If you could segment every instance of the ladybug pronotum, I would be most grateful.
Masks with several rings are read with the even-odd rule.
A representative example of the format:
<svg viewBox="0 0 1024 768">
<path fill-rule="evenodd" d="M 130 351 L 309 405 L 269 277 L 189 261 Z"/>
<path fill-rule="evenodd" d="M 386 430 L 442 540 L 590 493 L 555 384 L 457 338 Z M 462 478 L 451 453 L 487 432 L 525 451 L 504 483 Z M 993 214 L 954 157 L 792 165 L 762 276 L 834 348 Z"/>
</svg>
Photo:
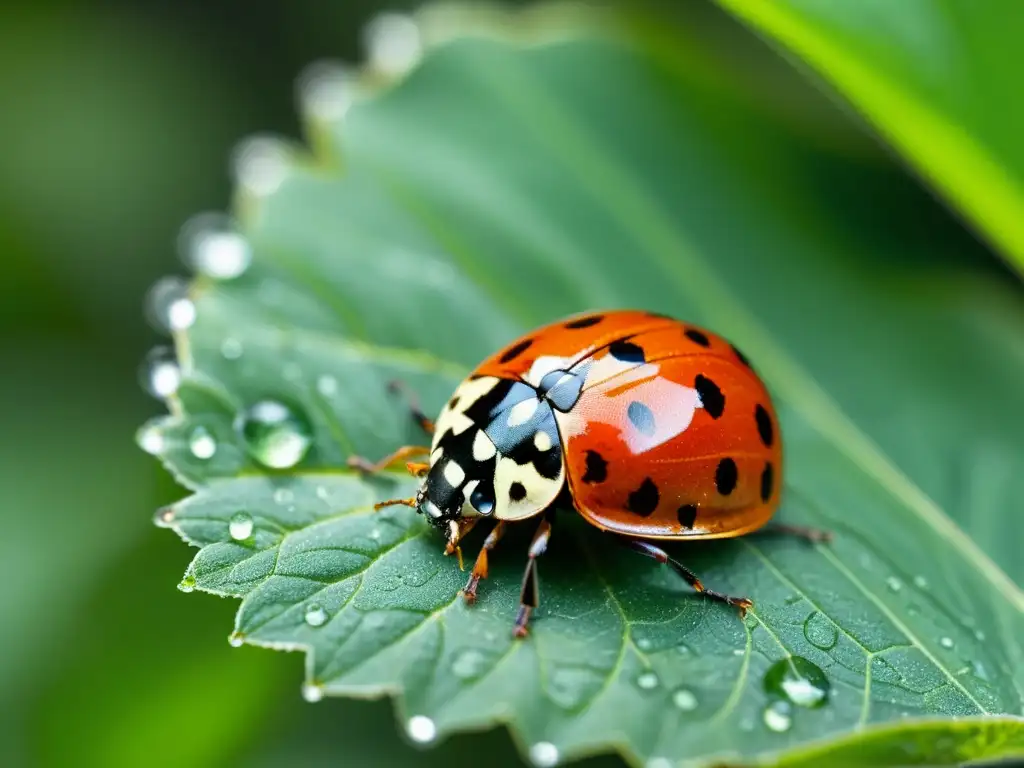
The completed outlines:
<svg viewBox="0 0 1024 768">
<path fill-rule="evenodd" d="M 348 463 L 364 471 L 376 472 L 399 460 L 429 453 L 429 463 L 407 462 L 408 470 L 424 480 L 414 498 L 383 501 L 376 508 L 398 504 L 413 507 L 446 535 L 446 553 L 457 552 L 460 539 L 483 518 L 497 521 L 484 543 L 462 595 L 470 602 L 475 600 L 479 582 L 488 574 L 488 556 L 509 523 L 541 516 L 529 553 L 514 633 L 524 637 L 531 612 L 539 602 L 536 559 L 546 550 L 555 502 L 567 500 L 586 520 L 640 553 L 670 566 L 697 591 L 745 612 L 753 602 L 707 589 L 693 573 L 652 542 L 735 537 L 764 529 L 779 505 L 783 464 L 781 436 L 769 392 L 741 352 L 722 337 L 693 325 L 647 312 L 622 310 L 574 316 L 532 331 L 481 363 L 457 388 L 433 423 L 413 404 L 413 416 L 432 437 L 431 447 L 405 446 L 375 464 L 356 456 Z M 773 529 L 819 540 L 829 537 L 823 532 L 772 524 Z"/>
</svg>

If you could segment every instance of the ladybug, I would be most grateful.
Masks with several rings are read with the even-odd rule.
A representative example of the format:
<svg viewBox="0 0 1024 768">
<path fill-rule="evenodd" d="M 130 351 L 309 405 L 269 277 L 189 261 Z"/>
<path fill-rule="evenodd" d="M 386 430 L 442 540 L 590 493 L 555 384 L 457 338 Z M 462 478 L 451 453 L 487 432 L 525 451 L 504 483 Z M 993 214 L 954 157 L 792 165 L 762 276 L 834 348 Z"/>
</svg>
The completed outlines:
<svg viewBox="0 0 1024 768">
<path fill-rule="evenodd" d="M 746 612 L 753 602 L 707 589 L 697 576 L 655 544 L 655 540 L 685 540 L 736 537 L 765 528 L 779 506 L 783 465 L 782 442 L 773 402 L 765 386 L 742 352 L 719 335 L 669 317 L 641 311 L 620 310 L 572 316 L 534 330 L 482 362 L 457 388 L 433 423 L 411 402 L 414 419 L 433 437 L 430 447 L 406 446 L 375 464 L 361 457 L 351 457 L 349 465 L 370 473 L 415 455 L 430 455 L 427 462 L 407 462 L 407 469 L 423 481 L 415 497 L 381 502 L 375 506 L 404 505 L 414 508 L 446 535 L 446 554 L 457 552 L 460 539 L 483 518 L 497 521 L 484 543 L 462 595 L 474 602 L 480 580 L 488 575 L 488 556 L 510 523 L 541 517 L 529 550 L 514 634 L 525 637 L 530 614 L 539 602 L 536 560 L 547 548 L 555 503 L 567 500 L 587 521 L 636 551 L 670 566 L 696 591 Z M 771 525 L 774 530 L 823 541 L 829 534 L 791 526 Z"/>
</svg>

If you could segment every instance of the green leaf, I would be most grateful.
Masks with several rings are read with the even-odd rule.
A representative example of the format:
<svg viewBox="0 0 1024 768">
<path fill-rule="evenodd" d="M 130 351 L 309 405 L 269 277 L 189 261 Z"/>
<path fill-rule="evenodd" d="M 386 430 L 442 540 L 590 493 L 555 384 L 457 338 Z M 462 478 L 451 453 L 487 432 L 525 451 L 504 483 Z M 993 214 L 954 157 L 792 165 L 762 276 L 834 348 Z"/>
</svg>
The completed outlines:
<svg viewBox="0 0 1024 768">
<path fill-rule="evenodd" d="M 535 763 L 615 749 L 632 762 L 750 760 L 788 763 L 867 756 L 889 763 L 938 763 L 1022 753 L 1022 591 L 991 557 L 1019 578 L 1020 520 L 1002 515 L 1021 496 L 1024 412 L 1015 384 L 1024 372 L 1020 299 L 978 267 L 984 252 L 893 167 L 876 160 L 855 166 L 841 153 L 800 142 L 741 98 L 722 99 L 682 67 L 614 28 L 557 16 L 553 7 L 501 25 L 525 40 L 467 33 L 430 47 L 422 62 L 391 88 L 367 94 L 345 112 L 341 76 L 317 80 L 305 113 L 314 157 L 276 144 L 255 173 L 242 173 L 238 207 L 253 263 L 238 279 L 195 282 L 196 323 L 176 338 L 184 376 L 168 415 L 139 436 L 195 494 L 156 516 L 199 550 L 181 586 L 242 598 L 233 641 L 307 652 L 306 697 L 396 695 L 402 721 L 420 740 L 504 722 Z M 405 507 L 372 513 L 374 501 L 412 493 L 415 481 L 393 472 L 363 480 L 344 465 L 353 452 L 374 458 L 423 439 L 385 383 L 400 377 L 434 413 L 477 362 L 531 327 L 577 310 L 632 305 L 708 325 L 743 347 L 776 395 L 787 453 L 786 497 L 778 518 L 835 531 L 828 546 L 759 536 L 670 548 L 710 586 L 755 599 L 747 619 L 695 595 L 666 568 L 623 551 L 576 515 L 561 514 L 541 566 L 542 602 L 526 640 L 510 636 L 531 525 L 513 526 L 494 556 L 477 604 L 467 607 L 457 593 L 466 579 L 433 530 Z M 821 707 L 788 703 L 771 681 L 795 676 L 794 702 L 828 689 Z M 281 418 L 256 430 L 243 419 L 261 411 Z M 692 60 L 715 61 L 711 44 L 688 51 Z M 476 529 L 463 547 L 473 553 L 485 534 Z"/>
<path fill-rule="evenodd" d="M 1017 73 L 1024 64 L 1019 42 L 1024 29 L 1024 17 L 1016 0 L 992 0 L 982 3 L 965 0 L 869 0 L 853 3 L 828 3 L 817 0 L 717 0 L 722 5 L 801 58 L 852 103 L 926 180 L 960 211 L 1020 270 L 1024 269 L 1024 158 L 1019 137 L 1024 129 L 1024 111 L 1014 97 Z"/>
</svg>

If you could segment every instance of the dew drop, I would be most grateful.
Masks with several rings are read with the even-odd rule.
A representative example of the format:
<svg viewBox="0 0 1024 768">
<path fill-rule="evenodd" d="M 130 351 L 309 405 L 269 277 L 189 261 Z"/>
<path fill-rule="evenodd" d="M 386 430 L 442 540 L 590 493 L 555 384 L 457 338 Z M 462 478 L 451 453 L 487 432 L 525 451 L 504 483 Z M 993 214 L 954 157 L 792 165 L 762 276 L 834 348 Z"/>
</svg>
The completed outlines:
<svg viewBox="0 0 1024 768">
<path fill-rule="evenodd" d="M 173 349 L 168 346 L 159 346 L 152 349 L 144 359 L 140 372 L 140 377 L 142 385 L 149 394 L 159 399 L 165 399 L 174 395 L 177 391 L 181 382 L 181 371 Z"/>
<path fill-rule="evenodd" d="M 475 649 L 469 649 L 461 652 L 457 655 L 452 666 L 452 673 L 459 679 L 466 680 L 474 678 L 480 675 L 484 670 L 487 659 L 481 652 Z"/>
<path fill-rule="evenodd" d="M 175 509 L 171 505 L 157 510 L 154 516 L 154 521 L 157 525 L 166 526 L 171 524 L 175 518 Z"/>
<path fill-rule="evenodd" d="M 829 650 L 835 646 L 838 638 L 838 632 L 836 626 L 826 617 L 821 613 L 816 611 L 805 621 L 803 629 L 805 637 L 812 645 L 823 650 Z"/>
<path fill-rule="evenodd" d="M 338 390 L 338 384 L 337 379 L 333 376 L 328 374 L 324 374 L 318 377 L 316 384 L 316 388 L 319 394 L 326 398 L 330 398 L 336 395 Z"/>
<path fill-rule="evenodd" d="M 279 188 L 287 175 L 289 157 L 287 149 L 281 141 L 270 136 L 257 136 L 243 140 L 235 149 L 232 159 L 234 173 L 237 184 L 250 193 L 259 197 L 270 195 Z"/>
<path fill-rule="evenodd" d="M 639 675 L 636 680 L 636 684 L 643 690 L 651 690 L 657 687 L 659 683 L 659 680 L 655 672 L 648 671 Z"/>
<path fill-rule="evenodd" d="M 304 616 L 305 623 L 313 627 L 320 627 L 327 621 L 328 615 L 325 609 L 317 603 L 312 603 L 307 606 Z"/>
<path fill-rule="evenodd" d="M 822 670 L 816 665 L 801 656 L 792 656 L 775 662 L 767 671 L 764 678 L 764 689 L 771 695 L 781 696 L 794 704 L 804 707 L 818 707 L 826 702 L 830 687 L 830 683 Z"/>
<path fill-rule="evenodd" d="M 950 649 L 954 648 L 954 642 L 952 638 L 945 636 L 940 639 L 940 644 L 943 648 Z"/>
<path fill-rule="evenodd" d="M 158 455 L 164 451 L 166 443 L 164 433 L 156 423 L 150 423 L 141 427 L 136 436 L 136 442 L 145 452 L 151 455 Z"/>
<path fill-rule="evenodd" d="M 340 63 L 329 61 L 319 61 L 312 64 L 301 74 L 298 80 L 299 98 L 306 113 L 312 118 L 326 121 L 337 120 L 343 117 L 354 102 L 356 94 L 356 79 L 351 69 Z"/>
<path fill-rule="evenodd" d="M 204 460 L 210 459 L 216 452 L 217 448 L 217 444 L 214 438 L 205 427 L 199 426 L 192 431 L 189 440 L 189 448 L 191 452 L 197 459 Z"/>
<path fill-rule="evenodd" d="M 676 648 L 677 653 L 681 655 L 687 655 L 691 653 L 690 647 L 684 643 L 680 643 Z"/>
<path fill-rule="evenodd" d="M 436 726 L 433 720 L 423 715 L 416 715 L 409 719 L 406 728 L 408 734 L 411 739 L 418 743 L 427 743 L 433 741 L 436 736 Z"/>
<path fill-rule="evenodd" d="M 556 765 L 559 759 L 559 753 L 557 748 L 554 744 L 545 741 L 536 743 L 529 748 L 529 755 L 530 759 L 533 764 L 542 768 L 549 768 Z"/>
<path fill-rule="evenodd" d="M 160 279 L 150 288 L 145 301 L 146 313 L 150 323 L 159 331 L 168 332 L 185 331 L 194 324 L 196 317 L 196 307 L 189 295 L 189 285 L 185 279 L 169 276 Z"/>
<path fill-rule="evenodd" d="M 252 518 L 248 513 L 240 512 L 233 515 L 229 522 L 229 533 L 232 539 L 238 541 L 242 541 L 249 538 L 252 534 L 254 525 Z"/>
<path fill-rule="evenodd" d="M 984 632 L 980 629 L 979 629 L 974 632 L 975 638 L 980 642 L 985 640 L 986 636 Z"/>
<path fill-rule="evenodd" d="M 270 468 L 283 469 L 295 466 L 306 454 L 312 442 L 311 427 L 303 415 L 279 402 L 271 400 L 262 400 L 236 417 L 235 428 L 244 441 L 249 452 L 256 461 Z"/>
<path fill-rule="evenodd" d="M 196 580 L 194 576 L 190 574 L 186 574 L 176 587 L 182 592 L 189 593 L 195 589 L 196 584 Z"/>
<path fill-rule="evenodd" d="M 229 646 L 237 648 L 242 646 L 244 642 L 244 634 L 238 631 L 234 631 L 236 632 L 232 632 L 228 639 Z"/>
<path fill-rule="evenodd" d="M 895 593 L 900 591 L 902 588 L 902 582 L 898 578 L 894 576 L 889 576 L 886 581 L 889 590 Z"/>
<path fill-rule="evenodd" d="M 193 218 L 185 224 L 179 237 L 179 246 L 183 261 L 197 272 L 214 279 L 227 280 L 239 277 L 248 269 L 252 257 L 249 243 L 233 227 L 225 215 L 213 213 L 204 213 Z"/>
<path fill-rule="evenodd" d="M 294 500 L 294 496 L 291 490 L 287 488 L 277 488 L 273 495 L 274 501 L 280 505 L 286 505 Z"/>
<path fill-rule="evenodd" d="M 231 337 L 227 337 L 222 342 L 220 346 L 221 355 L 227 360 L 237 360 L 243 355 L 243 345 L 238 339 Z"/>
<path fill-rule="evenodd" d="M 921 589 L 927 588 L 928 582 L 926 578 L 922 575 L 918 575 L 913 578 L 913 582 L 915 586 Z"/>
<path fill-rule="evenodd" d="M 639 638 L 636 642 L 638 648 L 643 651 L 647 651 L 651 649 L 653 643 L 647 638 Z"/>
<path fill-rule="evenodd" d="M 698 705 L 698 701 L 695 694 L 687 688 L 679 688 L 673 695 L 673 702 L 676 707 L 683 711 L 693 711 Z"/>
<path fill-rule="evenodd" d="M 768 729 L 777 733 L 782 733 L 788 731 L 792 725 L 792 721 L 791 708 L 789 703 L 785 701 L 777 700 L 768 705 L 764 710 L 763 715 L 763 720 Z"/>
<path fill-rule="evenodd" d="M 732 654 L 735 656 L 743 656 L 745 653 L 745 649 L 741 648 L 735 648 L 737 649 L 733 649 Z"/>
<path fill-rule="evenodd" d="M 329 501 L 330 493 L 326 486 L 321 485 L 316 487 L 316 494 L 319 499 L 323 501 Z"/>
<path fill-rule="evenodd" d="M 420 31 L 414 20 L 409 15 L 392 12 L 385 12 L 375 17 L 365 27 L 363 37 L 368 57 L 368 62 L 371 68 L 386 75 L 399 76 L 409 71 L 419 60 L 422 49 Z"/>
<path fill-rule="evenodd" d="M 322 686 L 308 682 L 302 685 L 302 695 L 304 700 L 310 703 L 316 703 L 323 699 L 324 692 Z"/>
</svg>

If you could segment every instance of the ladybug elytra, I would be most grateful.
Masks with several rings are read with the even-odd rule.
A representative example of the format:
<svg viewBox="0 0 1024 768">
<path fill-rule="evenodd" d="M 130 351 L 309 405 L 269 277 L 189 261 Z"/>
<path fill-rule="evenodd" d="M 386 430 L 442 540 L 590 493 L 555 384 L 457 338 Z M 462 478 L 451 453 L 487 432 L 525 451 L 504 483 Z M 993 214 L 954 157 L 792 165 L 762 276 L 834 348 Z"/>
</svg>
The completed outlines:
<svg viewBox="0 0 1024 768">
<path fill-rule="evenodd" d="M 462 594 L 471 603 L 488 571 L 488 556 L 509 523 L 542 516 L 529 550 L 514 635 L 524 637 L 531 612 L 539 602 L 536 559 L 547 548 L 554 502 L 567 497 L 581 516 L 634 550 L 670 566 L 700 593 L 746 611 L 753 602 L 707 589 L 694 574 L 651 541 L 737 537 L 765 527 L 779 506 L 783 463 L 781 437 L 773 405 L 766 387 L 739 350 L 715 333 L 668 317 L 640 311 L 621 310 L 573 316 L 537 329 L 485 360 L 458 386 L 433 423 L 413 403 L 413 415 L 432 437 L 431 447 L 405 446 L 376 464 L 355 456 L 348 463 L 365 471 L 376 471 L 415 455 L 430 455 L 427 463 L 409 462 L 406 467 L 423 481 L 415 497 L 381 502 L 376 508 L 398 504 L 413 507 L 446 535 L 446 553 L 457 552 L 460 539 L 480 521 L 490 517 L 497 521 L 484 543 Z M 772 525 L 773 529 L 821 541 L 828 534 L 790 526 Z"/>
</svg>

